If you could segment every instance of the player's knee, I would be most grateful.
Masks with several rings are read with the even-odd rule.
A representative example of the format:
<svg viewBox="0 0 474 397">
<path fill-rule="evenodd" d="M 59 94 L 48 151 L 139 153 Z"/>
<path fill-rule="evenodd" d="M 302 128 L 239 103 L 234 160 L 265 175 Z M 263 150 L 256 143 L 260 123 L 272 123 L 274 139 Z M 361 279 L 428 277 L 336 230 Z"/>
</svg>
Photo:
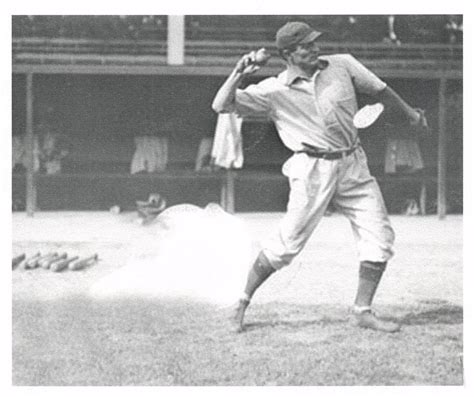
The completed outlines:
<svg viewBox="0 0 474 397">
<path fill-rule="evenodd" d="M 394 249 L 395 233 L 389 222 L 387 223 L 377 232 L 364 239 L 359 242 L 359 248 L 361 261 L 385 262 L 392 258 L 394 254 Z"/>
<path fill-rule="evenodd" d="M 280 270 L 280 269 L 289 265 L 292 261 L 295 256 L 291 253 L 285 252 L 277 252 L 273 250 L 267 249 L 263 249 L 262 253 L 268 262 L 269 266 L 270 266 L 276 270 Z"/>
<path fill-rule="evenodd" d="M 293 260 L 300 252 L 304 246 L 305 241 L 301 239 L 296 239 L 284 238 L 280 233 L 278 236 L 274 236 L 267 241 L 262 252 L 272 267 L 278 270 L 291 264 Z"/>
</svg>

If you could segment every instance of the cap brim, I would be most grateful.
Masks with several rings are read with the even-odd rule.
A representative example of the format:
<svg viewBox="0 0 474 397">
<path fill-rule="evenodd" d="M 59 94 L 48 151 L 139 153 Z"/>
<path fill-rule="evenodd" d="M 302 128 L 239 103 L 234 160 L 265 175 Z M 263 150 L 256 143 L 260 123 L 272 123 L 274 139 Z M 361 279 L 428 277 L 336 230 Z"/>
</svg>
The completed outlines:
<svg viewBox="0 0 474 397">
<path fill-rule="evenodd" d="M 312 32 L 307 35 L 304 39 L 302 39 L 299 43 L 303 44 L 311 42 L 315 40 L 320 36 L 321 36 L 322 32 L 315 31 L 313 30 Z"/>
</svg>

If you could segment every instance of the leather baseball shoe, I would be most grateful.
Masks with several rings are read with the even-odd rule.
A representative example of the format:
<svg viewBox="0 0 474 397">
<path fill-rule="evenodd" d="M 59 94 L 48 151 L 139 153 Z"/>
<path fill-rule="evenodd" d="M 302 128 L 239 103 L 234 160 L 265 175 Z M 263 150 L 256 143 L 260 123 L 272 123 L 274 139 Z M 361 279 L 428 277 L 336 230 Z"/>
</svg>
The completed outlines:
<svg viewBox="0 0 474 397">
<path fill-rule="evenodd" d="M 397 323 L 379 318 L 376 315 L 373 311 L 369 310 L 360 313 L 353 313 L 355 321 L 355 325 L 364 328 L 372 329 L 378 331 L 392 333 L 400 331 L 401 325 Z"/>
<path fill-rule="evenodd" d="M 236 307 L 233 312 L 231 319 L 231 323 L 234 331 L 238 333 L 243 332 L 244 330 L 244 326 L 243 322 L 245 314 L 245 312 L 250 303 L 250 301 L 242 299 L 240 299 Z"/>
</svg>

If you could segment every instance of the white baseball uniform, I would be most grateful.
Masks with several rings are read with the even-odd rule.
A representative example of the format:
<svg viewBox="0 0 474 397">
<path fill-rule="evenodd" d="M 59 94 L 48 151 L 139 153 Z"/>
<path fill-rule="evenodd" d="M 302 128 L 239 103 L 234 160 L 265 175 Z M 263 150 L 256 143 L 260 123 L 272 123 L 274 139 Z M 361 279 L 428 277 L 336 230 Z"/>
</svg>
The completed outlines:
<svg viewBox="0 0 474 397">
<path fill-rule="evenodd" d="M 320 67 L 310 79 L 289 68 L 275 77 L 270 77 L 236 92 L 235 111 L 242 116 L 261 114 L 272 119 L 284 144 L 295 153 L 283 166 L 283 173 L 289 178 L 290 194 L 287 211 L 277 232 L 264 242 L 263 251 L 274 268 L 278 269 L 289 264 L 301 250 L 321 219 L 330 201 L 350 220 L 358 248 L 360 261 L 386 262 L 393 254 L 394 233 L 389 221 L 381 192 L 375 179 L 370 175 L 365 154 L 360 144 L 357 130 L 353 124 L 353 117 L 357 110 L 356 92 L 372 95 L 377 95 L 387 85 L 350 55 L 341 54 L 320 57 Z"/>
</svg>

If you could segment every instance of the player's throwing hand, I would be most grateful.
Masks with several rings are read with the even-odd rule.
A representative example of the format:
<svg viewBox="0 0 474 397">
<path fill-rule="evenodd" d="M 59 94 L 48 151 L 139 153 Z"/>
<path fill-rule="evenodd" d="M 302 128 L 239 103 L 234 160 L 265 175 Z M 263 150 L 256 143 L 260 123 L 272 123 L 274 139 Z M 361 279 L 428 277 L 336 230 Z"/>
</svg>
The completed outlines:
<svg viewBox="0 0 474 397">
<path fill-rule="evenodd" d="M 244 55 L 237 63 L 235 68 L 235 72 L 240 73 L 244 75 L 252 74 L 259 70 L 261 66 L 265 65 L 268 60 L 271 56 L 263 47 L 257 51 L 252 51 Z"/>
</svg>

